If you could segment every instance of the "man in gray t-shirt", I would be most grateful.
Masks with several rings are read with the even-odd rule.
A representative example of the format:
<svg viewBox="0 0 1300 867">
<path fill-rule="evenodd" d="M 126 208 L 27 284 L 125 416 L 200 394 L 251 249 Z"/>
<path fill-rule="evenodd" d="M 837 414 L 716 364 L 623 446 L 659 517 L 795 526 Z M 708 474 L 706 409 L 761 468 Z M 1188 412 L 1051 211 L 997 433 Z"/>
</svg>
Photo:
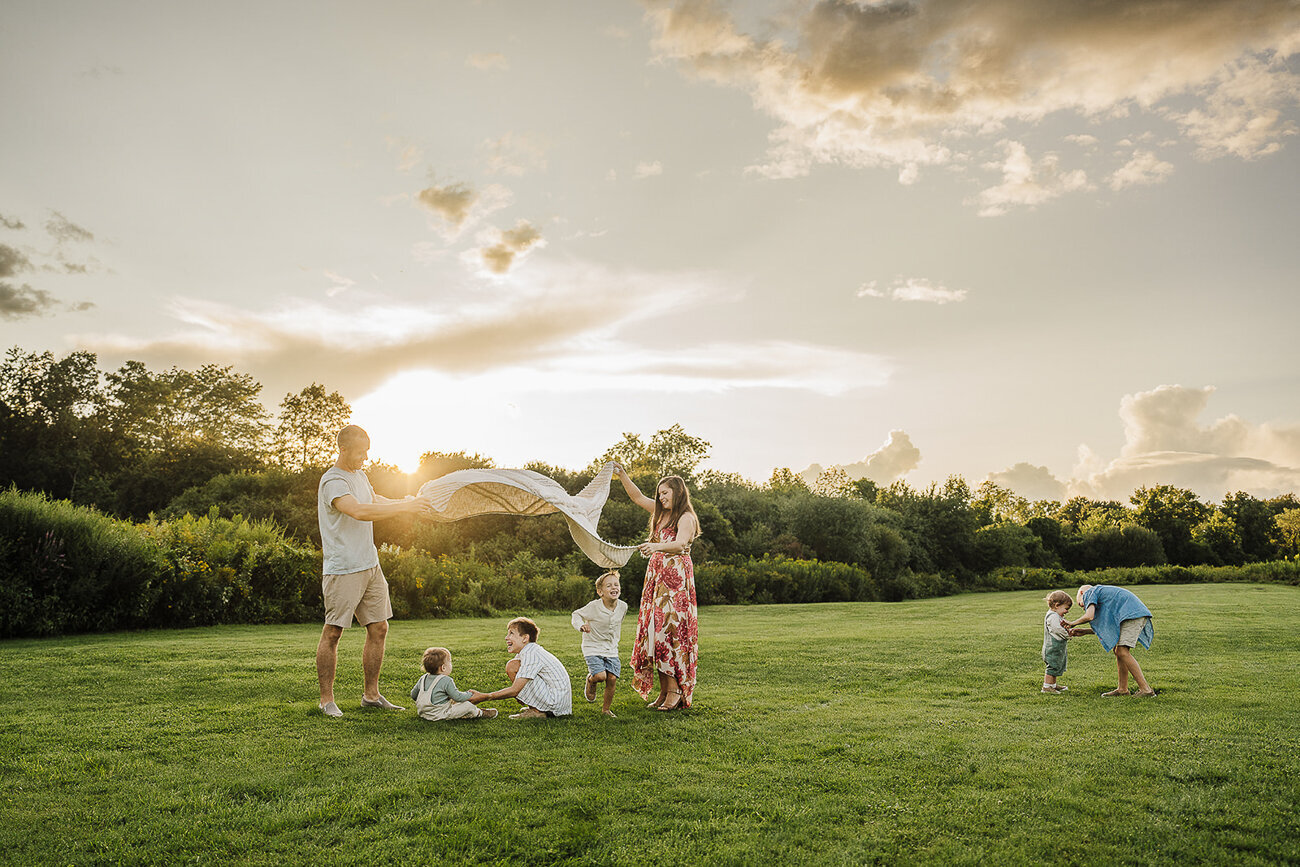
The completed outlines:
<svg viewBox="0 0 1300 867">
<path fill-rule="evenodd" d="M 330 717 L 343 716 L 333 696 L 338 644 L 343 631 L 355 620 L 367 629 L 363 653 L 363 706 L 402 710 L 379 694 L 378 677 L 383 662 L 389 618 L 393 615 L 386 580 L 380 567 L 373 536 L 373 521 L 405 514 L 428 514 L 432 506 L 426 498 L 410 497 L 404 500 L 391 500 L 375 493 L 362 469 L 368 457 L 370 440 L 364 429 L 350 424 L 338 433 L 339 458 L 323 475 L 318 487 L 318 519 L 322 540 L 325 622 L 316 654 L 321 710 Z"/>
</svg>

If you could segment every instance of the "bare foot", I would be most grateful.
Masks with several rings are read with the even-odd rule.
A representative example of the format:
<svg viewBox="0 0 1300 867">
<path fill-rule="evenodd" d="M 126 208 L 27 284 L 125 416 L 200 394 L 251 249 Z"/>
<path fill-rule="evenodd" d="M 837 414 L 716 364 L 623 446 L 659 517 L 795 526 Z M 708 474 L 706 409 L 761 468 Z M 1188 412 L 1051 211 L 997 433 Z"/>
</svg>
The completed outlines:
<svg viewBox="0 0 1300 867">
<path fill-rule="evenodd" d="M 499 712 L 496 708 L 483 709 L 483 710 L 480 718 L 487 719 L 491 719 L 497 717 Z"/>
<path fill-rule="evenodd" d="M 527 707 L 522 711 L 508 717 L 515 720 L 525 719 L 546 718 L 546 714 L 532 707 Z"/>
</svg>

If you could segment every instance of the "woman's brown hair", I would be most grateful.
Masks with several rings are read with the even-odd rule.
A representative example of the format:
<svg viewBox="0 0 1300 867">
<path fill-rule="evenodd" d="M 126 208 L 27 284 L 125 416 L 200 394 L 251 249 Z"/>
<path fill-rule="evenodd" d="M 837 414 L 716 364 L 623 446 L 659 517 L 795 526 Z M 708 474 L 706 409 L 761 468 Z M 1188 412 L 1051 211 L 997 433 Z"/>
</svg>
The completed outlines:
<svg viewBox="0 0 1300 867">
<path fill-rule="evenodd" d="M 691 503 L 689 492 L 684 481 L 680 476 L 673 475 L 662 478 L 655 487 L 654 502 L 650 523 L 650 538 L 653 539 L 660 526 L 671 527 L 676 531 L 680 517 L 689 512 L 696 520 L 696 537 L 700 534 L 699 518 Z M 658 494 L 658 488 L 666 483 L 672 492 L 672 505 L 667 511 L 667 522 L 661 522 L 665 512 Z"/>
</svg>

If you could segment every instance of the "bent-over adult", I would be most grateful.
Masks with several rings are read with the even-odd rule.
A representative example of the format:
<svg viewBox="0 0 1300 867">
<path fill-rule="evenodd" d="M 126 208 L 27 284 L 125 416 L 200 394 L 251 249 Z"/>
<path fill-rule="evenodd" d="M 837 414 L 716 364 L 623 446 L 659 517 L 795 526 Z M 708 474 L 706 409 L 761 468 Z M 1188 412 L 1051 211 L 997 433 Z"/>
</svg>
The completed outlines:
<svg viewBox="0 0 1300 867">
<path fill-rule="evenodd" d="M 658 694 L 648 706 L 661 712 L 691 706 L 696 680 L 698 634 L 697 621 L 697 601 L 690 549 L 701 528 L 685 484 L 680 476 L 667 476 L 659 481 L 654 500 L 643 494 L 620 465 L 616 465 L 615 471 L 630 499 L 650 513 L 650 539 L 638 547 L 648 561 L 639 610 L 636 635 L 630 661 L 633 674 L 633 687 L 646 699 L 657 682 Z"/>
<path fill-rule="evenodd" d="M 375 493 L 363 470 L 371 443 L 367 433 L 359 427 L 351 424 L 340 431 L 337 438 L 339 455 L 336 463 L 323 474 L 318 486 L 318 521 L 322 542 L 325 621 L 316 654 L 321 710 L 331 718 L 343 715 L 333 697 L 338 645 L 343 630 L 350 627 L 354 619 L 367 630 L 362 657 L 364 684 L 362 706 L 402 711 L 379 692 L 378 679 L 384 656 L 388 623 L 392 613 L 388 584 L 381 568 L 373 536 L 373 521 L 405 514 L 426 514 L 433 508 L 425 498 L 389 499 Z"/>
<path fill-rule="evenodd" d="M 1083 584 L 1077 591 L 1076 602 L 1086 612 L 1076 620 L 1065 622 L 1072 629 L 1089 622 L 1105 651 L 1113 652 L 1117 660 L 1118 682 L 1116 689 L 1102 694 L 1107 697 L 1131 695 L 1128 685 L 1130 673 L 1136 682 L 1139 696 L 1151 697 L 1157 694 L 1149 685 L 1132 651 L 1137 644 L 1149 649 L 1153 635 L 1152 614 L 1136 595 L 1124 588 L 1108 585 Z"/>
</svg>

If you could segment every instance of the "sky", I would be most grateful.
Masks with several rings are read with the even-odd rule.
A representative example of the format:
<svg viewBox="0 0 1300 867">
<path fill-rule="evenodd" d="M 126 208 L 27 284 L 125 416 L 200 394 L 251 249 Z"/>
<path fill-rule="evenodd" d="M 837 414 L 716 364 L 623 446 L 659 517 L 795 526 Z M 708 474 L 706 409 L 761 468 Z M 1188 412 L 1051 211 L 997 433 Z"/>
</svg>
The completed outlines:
<svg viewBox="0 0 1300 867">
<path fill-rule="evenodd" d="M 1240 489 L 1263 497 L 1300 489 L 1300 198 L 1300 4 L 1291 0 L 921 0 L 890 2 L 539 2 L 195 3 L 7 0 L 0 35 L 0 343 L 33 351 L 93 351 L 106 371 L 134 358 L 157 370 L 218 362 L 260 380 L 268 408 L 315 382 L 342 393 L 373 440 L 371 456 L 412 470 L 425 450 L 479 452 L 505 468 L 533 461 L 582 469 L 629 432 L 645 437 L 675 424 L 712 444 L 705 467 L 763 482 L 779 467 L 925 485 L 955 475 L 1000 483 L 1034 500 L 1080 495 L 1123 500 L 1140 485 L 1177 484 L 1213 501 Z"/>
</svg>

